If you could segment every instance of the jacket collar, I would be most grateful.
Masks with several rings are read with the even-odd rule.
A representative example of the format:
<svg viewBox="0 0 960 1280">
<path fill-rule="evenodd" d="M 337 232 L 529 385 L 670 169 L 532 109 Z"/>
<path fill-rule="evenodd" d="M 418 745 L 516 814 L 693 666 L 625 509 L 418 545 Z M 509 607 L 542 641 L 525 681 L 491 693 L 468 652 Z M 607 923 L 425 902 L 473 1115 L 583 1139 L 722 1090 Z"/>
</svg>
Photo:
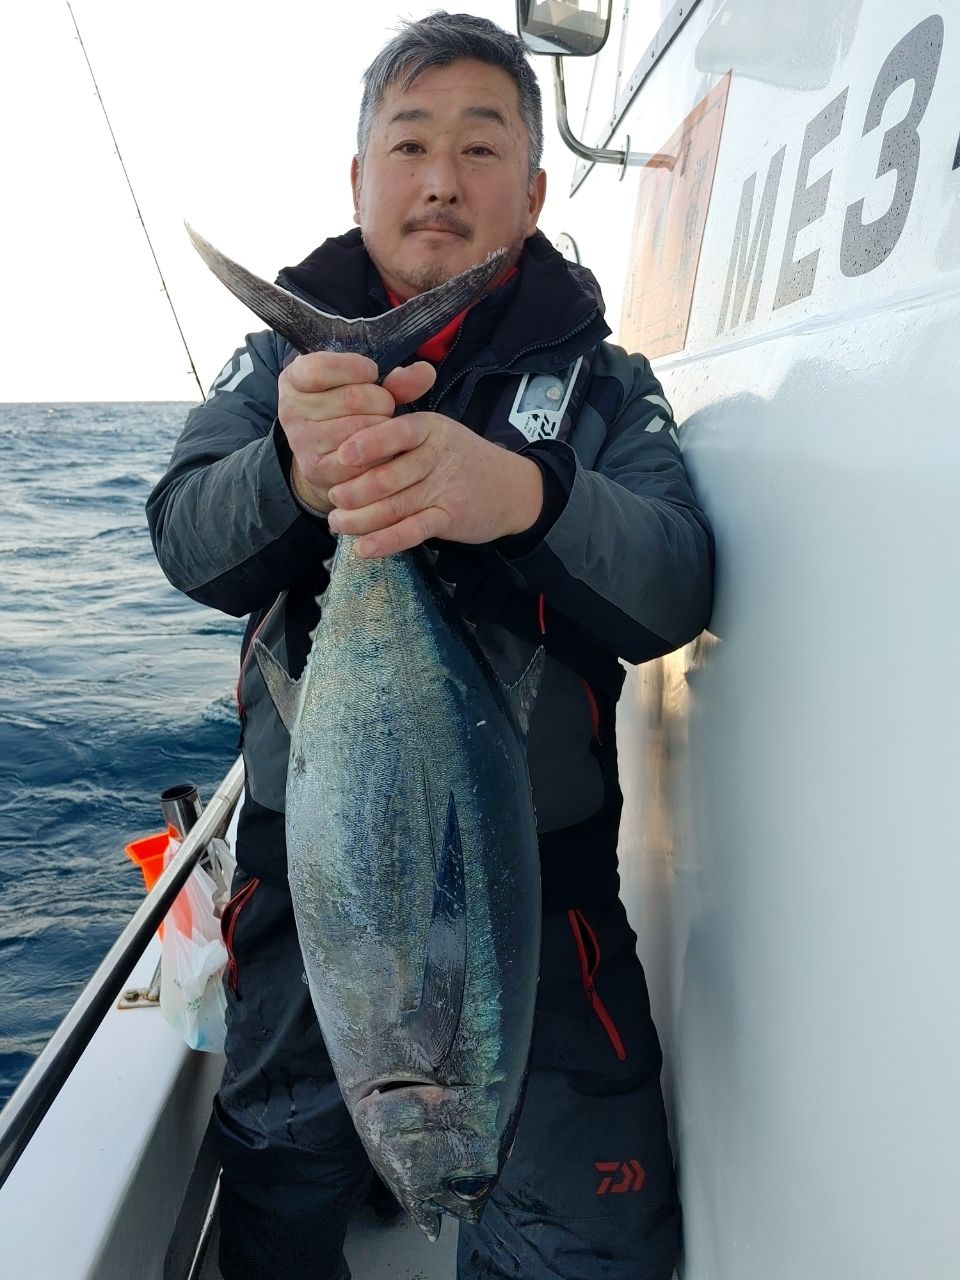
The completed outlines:
<svg viewBox="0 0 960 1280">
<path fill-rule="evenodd" d="M 592 341 L 597 342 L 611 333 L 603 318 L 603 301 L 596 279 L 587 268 L 567 262 L 539 231 L 527 240 L 519 264 L 519 277 L 503 286 L 502 307 L 497 305 L 499 289 L 489 296 L 488 304 L 474 308 L 468 315 L 464 329 L 489 322 L 491 311 L 497 316 L 487 339 L 497 362 L 506 366 L 530 346 L 547 347 L 559 344 L 573 332 L 590 327 Z M 325 309 L 334 309 L 339 315 L 350 318 L 383 313 L 389 305 L 384 288 L 366 252 L 359 228 L 327 240 L 298 265 L 283 269 L 277 281 Z"/>
</svg>

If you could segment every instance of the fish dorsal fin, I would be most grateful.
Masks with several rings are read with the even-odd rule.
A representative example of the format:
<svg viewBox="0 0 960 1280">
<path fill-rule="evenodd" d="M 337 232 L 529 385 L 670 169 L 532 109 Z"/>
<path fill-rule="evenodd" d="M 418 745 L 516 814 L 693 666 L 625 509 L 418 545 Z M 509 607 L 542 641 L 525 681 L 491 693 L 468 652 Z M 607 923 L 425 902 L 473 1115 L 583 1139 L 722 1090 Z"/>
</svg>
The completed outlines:
<svg viewBox="0 0 960 1280">
<path fill-rule="evenodd" d="M 504 692 L 516 717 L 518 725 L 523 735 L 527 736 L 542 677 L 545 660 L 545 650 L 538 648 L 525 671 L 513 685 L 503 685 Z"/>
<path fill-rule="evenodd" d="M 254 641 L 255 655 L 259 669 L 278 714 L 290 734 L 295 721 L 299 703 L 302 679 L 295 682 L 262 641 L 258 639 Z"/>
<path fill-rule="evenodd" d="M 221 253 L 187 224 L 187 233 L 201 257 L 218 279 L 265 323 L 290 342 L 301 353 L 325 350 L 359 352 L 375 360 L 382 375 L 410 358 L 424 341 L 436 334 L 459 313 L 480 297 L 485 287 L 503 270 L 508 254 L 504 248 L 493 252 L 482 262 L 383 315 L 372 318 L 346 319 L 323 311 L 277 285 L 264 280 Z"/>
<path fill-rule="evenodd" d="M 448 803 L 443 841 L 437 857 L 431 920 L 427 940 L 423 982 L 419 1007 L 406 1016 L 406 1028 L 420 1046 L 434 1070 L 438 1071 L 451 1052 L 459 1025 L 464 995 L 466 960 L 466 914 L 463 854 L 455 798 L 451 792 Z"/>
</svg>

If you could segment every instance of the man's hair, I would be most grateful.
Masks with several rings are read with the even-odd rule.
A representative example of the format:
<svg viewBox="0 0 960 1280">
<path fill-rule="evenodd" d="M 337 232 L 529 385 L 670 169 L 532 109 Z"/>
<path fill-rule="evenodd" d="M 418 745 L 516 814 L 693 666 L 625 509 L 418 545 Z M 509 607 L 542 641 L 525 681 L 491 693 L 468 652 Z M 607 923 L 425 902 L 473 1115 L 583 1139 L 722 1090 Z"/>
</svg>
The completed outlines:
<svg viewBox="0 0 960 1280">
<path fill-rule="evenodd" d="M 520 116 L 526 127 L 529 140 L 529 179 L 532 184 L 540 165 L 543 143 L 542 107 L 539 86 L 520 40 L 488 19 L 468 14 L 454 14 L 438 11 L 421 20 L 406 22 L 395 37 L 384 47 L 364 73 L 364 87 L 357 134 L 358 155 L 362 162 L 367 147 L 374 117 L 388 88 L 398 82 L 406 91 L 423 72 L 436 67 L 444 67 L 460 59 L 471 59 L 504 69 L 517 86 Z"/>
</svg>

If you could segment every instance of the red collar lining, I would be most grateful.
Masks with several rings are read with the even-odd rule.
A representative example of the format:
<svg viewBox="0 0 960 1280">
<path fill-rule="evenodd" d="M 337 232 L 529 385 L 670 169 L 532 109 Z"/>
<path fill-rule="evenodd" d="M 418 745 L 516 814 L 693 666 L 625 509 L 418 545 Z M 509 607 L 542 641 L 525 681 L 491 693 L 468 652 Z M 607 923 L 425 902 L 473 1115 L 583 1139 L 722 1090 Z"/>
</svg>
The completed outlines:
<svg viewBox="0 0 960 1280">
<path fill-rule="evenodd" d="M 448 355 L 457 338 L 465 316 L 471 308 L 469 307 L 463 310 L 436 334 L 429 338 L 417 349 L 416 354 L 419 358 L 438 364 Z M 401 304 L 401 300 L 389 287 L 384 286 L 391 306 L 395 307 Z M 517 266 L 513 266 L 510 270 L 498 283 L 498 287 L 508 282 L 519 272 Z"/>
</svg>

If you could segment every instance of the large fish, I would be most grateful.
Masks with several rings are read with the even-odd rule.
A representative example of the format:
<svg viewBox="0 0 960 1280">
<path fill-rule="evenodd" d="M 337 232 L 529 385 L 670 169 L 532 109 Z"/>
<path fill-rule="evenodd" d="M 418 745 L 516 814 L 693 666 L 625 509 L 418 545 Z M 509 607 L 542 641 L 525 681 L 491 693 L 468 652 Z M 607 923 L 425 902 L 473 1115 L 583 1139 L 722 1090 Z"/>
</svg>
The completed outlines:
<svg viewBox="0 0 960 1280">
<path fill-rule="evenodd" d="M 476 1222 L 510 1150 L 519 1114 L 532 1026 L 539 960 L 540 894 L 536 829 L 525 751 L 525 736 L 543 655 L 511 690 L 501 684 L 420 551 L 361 561 L 349 536 L 340 538 L 306 670 L 296 683 L 261 644 L 260 668 L 291 737 L 286 803 L 286 831 L 291 892 L 311 995 L 346 1104 L 373 1164 L 427 1236 L 437 1238 L 441 1212 Z M 478 295 L 503 264 L 500 256 L 374 320 L 344 321 L 324 314 L 243 270 L 206 245 L 204 257 L 222 280 L 299 350 L 361 349 L 386 372 Z"/>
</svg>

